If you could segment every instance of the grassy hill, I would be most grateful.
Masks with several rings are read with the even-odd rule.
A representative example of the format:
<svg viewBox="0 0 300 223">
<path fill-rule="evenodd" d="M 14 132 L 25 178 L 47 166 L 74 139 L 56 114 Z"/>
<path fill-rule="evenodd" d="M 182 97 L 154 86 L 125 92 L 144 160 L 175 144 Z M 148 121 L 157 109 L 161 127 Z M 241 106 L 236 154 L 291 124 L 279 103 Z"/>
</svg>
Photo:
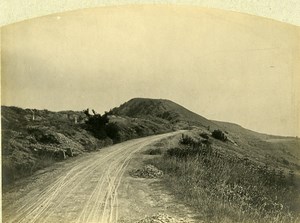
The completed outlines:
<svg viewBox="0 0 300 223">
<path fill-rule="evenodd" d="M 29 109 L 25 109 L 14 107 L 1 106 L 2 136 L 2 181 L 4 186 L 13 183 L 17 180 L 32 174 L 36 171 L 59 161 L 87 152 L 98 150 L 105 146 L 131 139 L 161 133 L 172 131 L 171 125 L 166 122 L 154 122 L 150 120 L 126 117 L 112 116 L 108 117 L 109 122 L 105 125 L 103 134 L 100 138 L 94 133 L 102 129 L 96 129 L 92 133 L 86 122 L 88 118 L 84 112 L 80 111 L 68 111 L 54 112 L 46 110 Z"/>
<path fill-rule="evenodd" d="M 106 114 L 108 121 L 99 129 L 96 124 L 92 129 L 87 122 L 89 118 L 85 112 L 73 111 L 52 112 L 47 110 L 26 109 L 2 106 L 1 116 L 2 126 L 2 180 L 5 191 L 6 185 L 10 185 L 20 178 L 30 175 L 36 171 L 52 164 L 82 153 L 94 151 L 111 144 L 139 137 L 167 132 L 179 129 L 189 129 L 187 135 L 193 139 L 186 138 L 187 145 L 167 151 L 162 152 L 161 159 L 156 159 L 155 164 L 166 172 L 168 188 L 172 189 L 179 198 L 198 207 L 197 211 L 203 211 L 203 206 L 207 207 L 204 214 L 210 215 L 212 209 L 222 212 L 217 204 L 222 204 L 228 215 L 243 215 L 242 209 L 234 209 L 244 204 L 239 202 L 249 202 L 243 199 L 252 199 L 252 204 L 248 207 L 249 215 L 254 217 L 253 213 L 262 213 L 257 208 L 263 207 L 258 205 L 254 207 L 256 196 L 268 196 L 268 203 L 277 202 L 276 197 L 281 197 L 281 202 L 287 206 L 284 210 L 296 212 L 300 209 L 294 206 L 300 202 L 299 196 L 293 196 L 299 184 L 300 160 L 300 142 L 299 138 L 267 135 L 248 130 L 236 124 L 209 120 L 169 100 L 135 98 L 113 109 Z M 233 204 L 239 204 L 232 207 L 227 203 L 231 192 L 236 190 L 241 186 L 244 192 L 251 191 L 253 197 L 245 197 Z M 220 140 L 214 137 L 214 133 L 218 128 L 227 140 Z M 204 156 L 202 152 L 208 145 L 214 152 Z M 210 197 L 221 192 L 227 194 L 220 194 L 225 198 L 222 200 Z M 91 115 L 91 117 L 97 121 L 97 115 Z M 262 214 L 257 214 L 255 218 L 259 219 Z M 259 200 L 259 204 L 263 205 L 264 200 Z M 266 213 L 270 214 L 269 210 L 263 209 Z M 220 218 L 215 218 L 215 222 L 219 222 Z M 292 176 L 293 184 L 289 183 Z M 282 211 L 275 211 L 281 215 Z M 182 157 L 190 153 L 187 157 Z"/>
<path fill-rule="evenodd" d="M 178 128 L 186 128 L 190 126 L 197 126 L 206 128 L 209 127 L 212 129 L 218 128 L 217 124 L 193 112 L 192 112 L 178 104 L 175 103 L 169 100 L 163 99 L 134 98 L 123 104 L 119 107 L 112 109 L 110 113 L 120 116 L 125 116 L 139 118 L 144 118 L 149 120 L 160 121 L 168 122 Z"/>
<path fill-rule="evenodd" d="M 295 171 L 300 171 L 300 139 L 293 137 L 289 137 L 277 136 L 259 133 L 246 129 L 236 124 L 224 122 L 214 121 L 223 130 L 227 132 L 229 137 L 237 144 L 230 149 L 235 150 L 244 156 L 278 168 L 283 168 L 287 170 L 291 169 Z"/>
<path fill-rule="evenodd" d="M 34 114 L 32 109 L 24 109 L 16 107 L 11 107 L 1 106 L 2 136 L 2 171 L 3 169 L 2 181 L 4 185 L 13 183 L 17 179 L 30 175 L 37 170 L 52 164 L 54 162 L 62 160 L 68 157 L 65 152 L 70 149 L 73 153 L 68 156 L 75 156 L 87 151 L 91 151 L 106 145 L 112 144 L 112 140 L 100 140 L 96 138 L 83 128 L 81 123 L 85 115 L 81 112 L 68 111 L 60 112 L 53 112 L 46 110 L 34 110 Z M 75 117 L 81 122 L 75 123 Z"/>
<path fill-rule="evenodd" d="M 234 142 L 231 138 L 226 141 L 217 139 L 203 129 L 199 128 L 184 133 L 181 138 L 174 138 L 172 142 L 162 142 L 152 146 L 147 152 L 148 156 L 147 164 L 152 164 L 164 173 L 162 184 L 180 201 L 184 203 L 194 210 L 200 222 L 251 222 L 256 223 L 260 222 L 297 223 L 300 219 L 300 198 L 299 159 L 290 154 L 283 152 L 280 144 L 269 145 L 266 141 L 255 141 L 256 146 L 252 145 L 253 142 L 246 143 L 244 133 L 239 133 L 240 141 Z M 228 132 L 229 137 L 237 137 L 234 132 Z M 296 142 L 288 139 L 293 144 L 288 146 L 293 147 Z M 286 160 L 290 158 L 294 159 L 295 163 Z M 250 139 L 254 141 L 253 135 Z"/>
<path fill-rule="evenodd" d="M 155 123 L 168 123 L 173 129 L 194 128 L 198 129 L 199 132 L 204 132 L 211 134 L 214 130 L 219 129 L 223 131 L 229 139 L 229 143 L 218 145 L 230 152 L 234 152 L 240 156 L 246 157 L 257 161 L 258 162 L 264 163 L 279 167 L 296 170 L 300 170 L 300 140 L 294 137 L 290 137 L 274 136 L 255 132 L 244 128 L 236 124 L 224 122 L 209 120 L 169 100 L 162 99 L 134 98 L 118 107 L 111 110 L 110 113 L 118 116 L 150 120 Z M 217 140 L 216 143 L 221 144 Z"/>
<path fill-rule="evenodd" d="M 168 121 L 176 129 L 190 129 L 182 137 L 173 142 L 167 141 L 158 144 L 149 149 L 148 154 L 154 154 L 154 158 L 146 161 L 164 172 L 163 181 L 167 189 L 177 197 L 179 201 L 187 204 L 198 213 L 199 221 L 212 222 L 299 222 L 300 200 L 299 192 L 300 184 L 300 142 L 299 138 L 268 135 L 246 129 L 236 124 L 210 120 L 196 114 L 169 100 L 136 98 L 129 101 L 111 111 L 112 114 L 125 117 L 142 118 L 148 120 L 164 122 Z"/>
</svg>

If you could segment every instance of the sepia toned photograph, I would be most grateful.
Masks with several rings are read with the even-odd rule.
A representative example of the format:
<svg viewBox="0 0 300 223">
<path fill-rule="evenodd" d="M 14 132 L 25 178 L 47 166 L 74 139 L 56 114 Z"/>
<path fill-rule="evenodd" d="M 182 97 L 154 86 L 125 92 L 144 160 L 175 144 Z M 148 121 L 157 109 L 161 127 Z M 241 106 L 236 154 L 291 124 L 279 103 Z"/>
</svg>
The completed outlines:
<svg viewBox="0 0 300 223">
<path fill-rule="evenodd" d="M 218 9 L 174 4 L 134 4 L 81 9 L 46 15 L 1 26 L 1 143 L 2 171 L 2 222 L 13 223 L 226 223 L 232 222 L 251 223 L 300 223 L 300 54 L 300 26 L 248 14 Z"/>
</svg>

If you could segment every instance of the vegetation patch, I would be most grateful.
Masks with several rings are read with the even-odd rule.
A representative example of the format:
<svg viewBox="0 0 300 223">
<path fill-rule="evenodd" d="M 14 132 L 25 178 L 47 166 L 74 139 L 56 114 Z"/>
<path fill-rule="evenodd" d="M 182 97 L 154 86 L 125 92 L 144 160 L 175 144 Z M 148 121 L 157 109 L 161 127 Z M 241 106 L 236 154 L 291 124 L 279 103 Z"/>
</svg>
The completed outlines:
<svg viewBox="0 0 300 223">
<path fill-rule="evenodd" d="M 226 135 L 223 131 L 219 130 L 214 130 L 212 133 L 212 135 L 214 138 L 225 142 L 226 141 L 228 140 Z"/>
<path fill-rule="evenodd" d="M 160 148 L 151 148 L 147 150 L 143 153 L 145 154 L 152 155 L 161 155 L 162 153 L 162 149 Z"/>
<path fill-rule="evenodd" d="M 182 200 L 197 210 L 200 218 L 207 222 L 299 222 L 298 214 L 299 202 L 299 189 L 296 184 L 294 179 L 295 177 L 292 171 L 286 172 L 282 170 L 258 163 L 246 158 L 241 158 L 237 155 L 225 153 L 212 146 L 204 146 L 199 144 L 198 146 L 179 147 L 167 150 L 163 157 L 148 161 L 164 172 L 164 181 L 171 190 L 172 190 L 179 200 Z"/>
<path fill-rule="evenodd" d="M 4 188 L 9 184 L 13 184 L 18 179 L 31 175 L 36 171 L 45 167 L 51 165 L 55 162 L 87 152 L 95 151 L 109 145 L 131 139 L 170 131 L 170 126 L 165 124 L 164 125 L 143 119 L 124 117 L 117 117 L 107 112 L 101 115 L 92 110 L 87 109 L 83 111 L 72 111 L 52 112 L 47 110 L 27 109 L 12 107 L 2 106 L 1 116 L 2 126 L 2 180 Z M 157 154 L 157 151 L 152 152 Z"/>
<path fill-rule="evenodd" d="M 130 174 L 132 177 L 143 178 L 159 178 L 163 176 L 163 172 L 156 167 L 152 165 L 147 165 L 140 169 L 136 169 L 131 171 Z"/>
</svg>

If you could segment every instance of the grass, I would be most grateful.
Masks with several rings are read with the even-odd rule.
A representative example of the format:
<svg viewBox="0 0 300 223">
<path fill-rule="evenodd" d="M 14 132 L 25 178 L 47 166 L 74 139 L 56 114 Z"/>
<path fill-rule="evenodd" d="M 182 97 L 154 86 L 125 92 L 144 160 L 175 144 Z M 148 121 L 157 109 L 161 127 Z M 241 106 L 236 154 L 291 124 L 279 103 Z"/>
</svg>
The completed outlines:
<svg viewBox="0 0 300 223">
<path fill-rule="evenodd" d="M 46 156 L 42 156 L 34 160 L 32 160 L 25 163 L 21 163 L 17 165 L 16 164 L 16 163 L 8 159 L 2 159 L 2 181 L 3 189 L 6 189 L 5 185 L 12 184 L 18 179 L 23 178 L 31 175 L 36 171 L 42 169 L 51 165 L 55 163 L 57 161 L 52 157 Z"/>
<path fill-rule="evenodd" d="M 162 149 L 160 148 L 151 148 L 147 150 L 143 153 L 150 155 L 158 155 L 162 154 Z"/>
<path fill-rule="evenodd" d="M 206 222 L 298 222 L 297 214 L 299 211 L 299 190 L 294 181 L 294 177 L 293 173 L 285 173 L 280 169 L 275 169 L 266 165 L 261 165 L 248 159 L 243 159 L 231 154 L 225 154 L 215 148 L 197 145 L 192 147 L 188 146 L 169 149 L 164 155 L 157 159 L 150 160 L 149 162 L 165 172 L 164 183 L 171 189 L 178 199 L 188 204 L 196 210 L 200 218 Z"/>
</svg>

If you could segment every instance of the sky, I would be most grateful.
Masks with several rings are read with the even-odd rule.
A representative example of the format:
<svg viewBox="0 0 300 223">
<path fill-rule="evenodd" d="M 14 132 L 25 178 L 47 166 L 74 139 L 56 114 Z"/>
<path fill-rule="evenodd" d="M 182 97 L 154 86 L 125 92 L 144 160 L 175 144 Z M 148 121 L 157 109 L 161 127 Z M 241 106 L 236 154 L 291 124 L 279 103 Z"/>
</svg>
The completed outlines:
<svg viewBox="0 0 300 223">
<path fill-rule="evenodd" d="M 65 110 L 80 110 L 92 108 L 101 113 L 119 105 L 135 97 L 158 98 L 169 99 L 209 119 L 233 122 L 256 131 L 279 135 L 300 136 L 299 108 L 300 60 L 300 27 L 244 14 L 186 6 L 127 6 L 96 8 L 56 14 L 1 27 L 1 105 L 11 105 L 27 108 L 47 109 L 56 111 Z"/>
</svg>

